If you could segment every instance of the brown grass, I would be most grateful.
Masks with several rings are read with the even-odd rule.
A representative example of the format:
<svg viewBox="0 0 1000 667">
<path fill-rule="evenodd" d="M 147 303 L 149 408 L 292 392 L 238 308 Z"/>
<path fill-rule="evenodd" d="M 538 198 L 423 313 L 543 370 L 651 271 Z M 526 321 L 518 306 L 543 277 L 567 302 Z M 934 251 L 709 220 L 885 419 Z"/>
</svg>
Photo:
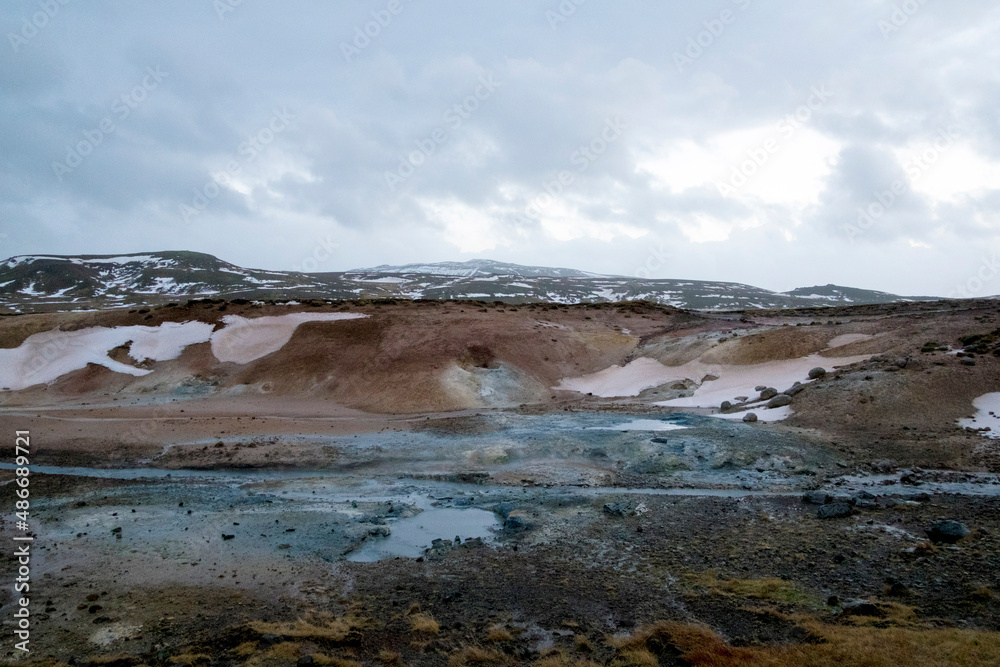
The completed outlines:
<svg viewBox="0 0 1000 667">
<path fill-rule="evenodd" d="M 511 632 L 505 627 L 501 625 L 492 625 L 487 632 L 486 640 L 489 642 L 495 642 L 510 641 L 514 638 Z"/>
<path fill-rule="evenodd" d="M 170 657 L 169 662 L 173 664 L 191 666 L 202 663 L 208 662 L 212 659 L 209 655 L 200 653 L 196 654 L 192 653 L 188 653 Z"/>
<path fill-rule="evenodd" d="M 796 583 L 776 578 L 750 579 L 720 579 L 714 571 L 711 570 L 697 574 L 691 574 L 684 577 L 688 583 L 697 586 L 708 588 L 717 593 L 758 599 L 779 603 L 796 605 L 813 609 L 820 609 L 825 606 L 820 596 L 805 590 Z"/>
<path fill-rule="evenodd" d="M 251 622 L 250 627 L 260 634 L 273 634 L 283 637 L 341 642 L 346 639 L 352 628 L 352 624 L 342 618 L 336 618 L 324 621 L 313 621 L 300 618 L 293 622 L 279 623 L 269 623 L 261 621 Z"/>
<path fill-rule="evenodd" d="M 476 647 L 467 647 L 450 654 L 448 662 L 448 667 L 463 667 L 504 665 L 511 664 L 509 657 L 495 650 Z"/>
<path fill-rule="evenodd" d="M 409 620 L 412 632 L 421 634 L 438 635 L 440 628 L 438 622 L 429 615 L 425 613 L 415 613 L 410 616 Z"/>
<path fill-rule="evenodd" d="M 559 651 L 558 653 L 546 656 L 533 663 L 534 667 L 600 667 L 598 664 L 590 660 L 570 657 Z"/>
<path fill-rule="evenodd" d="M 383 663 L 389 665 L 402 665 L 402 656 L 400 653 L 383 649 L 378 653 L 378 660 Z"/>
<path fill-rule="evenodd" d="M 630 637 L 610 642 L 620 650 L 616 665 L 642 665 L 646 643 L 655 636 L 664 638 L 682 653 L 682 658 L 694 667 L 839 667 L 845 665 L 863 665 L 867 667 L 896 667 L 902 665 L 918 665 L 922 667 L 969 666 L 994 666 L 1000 663 L 1000 634 L 967 630 L 912 628 L 880 628 L 869 625 L 843 626 L 828 625 L 815 621 L 807 621 L 802 624 L 809 632 L 823 640 L 819 643 L 755 647 L 732 647 L 711 630 L 703 627 L 673 623 L 660 623 L 644 628 Z"/>
</svg>

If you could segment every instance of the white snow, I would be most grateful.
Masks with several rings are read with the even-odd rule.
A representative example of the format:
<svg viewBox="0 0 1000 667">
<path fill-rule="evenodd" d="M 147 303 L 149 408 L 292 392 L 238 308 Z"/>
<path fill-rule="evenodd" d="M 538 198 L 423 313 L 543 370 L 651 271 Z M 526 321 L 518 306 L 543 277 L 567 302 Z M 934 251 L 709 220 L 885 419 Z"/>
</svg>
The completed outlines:
<svg viewBox="0 0 1000 667">
<path fill-rule="evenodd" d="M 200 322 L 180 323 L 165 323 L 159 327 L 135 326 L 109 328 L 97 327 L 68 332 L 55 330 L 34 334 L 26 339 L 17 349 L 0 349 L 0 388 L 17 390 L 41 383 L 49 383 L 67 373 L 84 368 L 89 363 L 101 365 L 113 371 L 138 376 L 151 372 L 110 359 L 108 351 L 131 341 L 130 356 L 138 361 L 149 359 L 160 361 L 176 358 L 187 345 L 208 341 L 213 327 L 209 324 Z"/>
<path fill-rule="evenodd" d="M 565 378 L 553 389 L 575 391 L 605 397 L 621 397 L 636 396 L 646 389 L 687 379 L 701 384 L 691 397 L 674 399 L 656 405 L 679 407 L 717 407 L 725 400 L 733 401 L 736 396 L 753 396 L 758 393 L 753 389 L 759 385 L 773 386 L 781 392 L 797 381 L 804 383 L 808 382 L 808 371 L 816 367 L 833 368 L 868 359 L 870 355 L 834 358 L 822 357 L 815 354 L 806 357 L 748 365 L 710 364 L 695 360 L 681 366 L 668 367 L 651 358 L 641 357 L 623 367 L 617 366 L 577 378 Z M 701 383 L 707 375 L 718 376 L 718 380 Z"/>
<path fill-rule="evenodd" d="M 1000 393 L 990 393 L 979 397 L 973 401 L 973 405 L 977 410 L 975 417 L 958 420 L 960 426 L 974 429 L 991 428 L 983 433 L 987 438 L 1000 439 Z"/>
<path fill-rule="evenodd" d="M 155 262 L 161 259 L 150 255 L 137 255 L 135 256 L 121 256 L 106 258 L 93 258 L 82 260 L 81 263 L 102 263 L 125 264 L 139 262 Z"/>
<path fill-rule="evenodd" d="M 604 427 L 591 427 L 585 430 L 636 431 L 665 431 L 680 430 L 689 428 L 683 425 L 652 419 L 635 419 L 623 424 Z"/>
<path fill-rule="evenodd" d="M 698 361 L 689 362 L 677 370 L 686 369 L 685 377 L 697 381 L 707 375 L 719 376 L 719 380 L 702 383 L 691 397 L 675 399 L 659 403 L 658 405 L 682 407 L 717 407 L 725 400 L 734 401 L 737 396 L 754 396 L 758 394 L 754 387 L 761 385 L 775 388 L 780 392 L 799 382 L 805 384 L 809 382 L 808 373 L 812 368 L 822 367 L 828 370 L 869 359 L 871 355 L 831 358 L 813 354 L 805 357 L 747 365 L 727 365 L 705 364 Z"/>
<path fill-rule="evenodd" d="M 389 283 L 394 284 L 410 282 L 410 279 L 398 277 L 383 277 L 375 279 L 363 278 L 358 277 L 353 279 L 359 282 L 372 283 Z"/>
<path fill-rule="evenodd" d="M 314 321 L 332 321 L 354 319 L 368 317 L 367 315 L 351 313 L 295 313 L 281 316 L 268 316 L 250 319 L 235 315 L 228 315 L 222 318 L 226 327 L 211 334 L 212 353 L 221 361 L 245 364 L 277 351 L 283 347 L 291 338 L 296 328 L 302 323 Z"/>
<path fill-rule="evenodd" d="M 782 407 L 769 409 L 765 408 L 754 408 L 744 412 L 730 413 L 720 413 L 709 415 L 712 417 L 730 420 L 736 420 L 741 421 L 748 412 L 752 412 L 757 415 L 759 422 L 772 422 L 781 421 L 792 415 L 791 405 Z"/>
</svg>

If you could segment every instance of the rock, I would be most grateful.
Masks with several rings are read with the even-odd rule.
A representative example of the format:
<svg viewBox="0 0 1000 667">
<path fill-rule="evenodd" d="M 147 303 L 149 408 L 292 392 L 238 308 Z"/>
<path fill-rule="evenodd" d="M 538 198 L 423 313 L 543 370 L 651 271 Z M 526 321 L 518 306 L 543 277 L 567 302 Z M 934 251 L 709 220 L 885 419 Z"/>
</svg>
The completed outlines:
<svg viewBox="0 0 1000 667">
<path fill-rule="evenodd" d="M 297 661 L 297 667 L 305 667 L 314 664 L 314 659 L 312 655 L 307 655 L 303 656 L 300 656 Z"/>
<path fill-rule="evenodd" d="M 515 508 L 514 504 L 507 502 L 502 502 L 495 505 L 492 511 L 497 514 L 506 519 Z"/>
<path fill-rule="evenodd" d="M 796 395 L 805 389 L 805 386 L 798 382 L 796 382 L 793 386 L 785 390 L 783 393 L 790 396 L 794 396 Z"/>
<path fill-rule="evenodd" d="M 886 614 L 875 604 L 867 600 L 850 600 L 843 605 L 842 610 L 842 615 L 849 616 L 883 617 Z"/>
<path fill-rule="evenodd" d="M 513 531 L 527 528 L 527 523 L 524 518 L 518 515 L 509 515 L 504 522 L 504 529 Z"/>
<path fill-rule="evenodd" d="M 827 606 L 832 607 L 836 607 L 840 605 L 840 598 L 836 595 L 830 595 L 827 600 Z"/>
<path fill-rule="evenodd" d="M 231 534 L 222 534 L 222 539 L 225 541 L 229 540 L 234 539 L 235 535 Z"/>
<path fill-rule="evenodd" d="M 731 409 L 732 408 L 732 404 L 731 402 L 727 400 L 728 401 L 723 401 L 720 406 L 721 411 L 725 412 Z"/>
<path fill-rule="evenodd" d="M 767 387 L 764 385 L 757 385 L 754 390 L 758 392 L 764 391 Z"/>
<path fill-rule="evenodd" d="M 768 400 L 773 398 L 778 395 L 778 390 L 772 387 L 768 387 L 760 392 L 760 400 Z"/>
<path fill-rule="evenodd" d="M 769 400 L 766 407 L 770 409 L 782 407 L 792 404 L 792 397 L 786 394 L 778 394 Z"/>
<path fill-rule="evenodd" d="M 880 460 L 872 463 L 872 467 L 875 472 L 882 474 L 890 474 L 895 470 L 895 466 L 893 462 L 889 460 Z"/>
<path fill-rule="evenodd" d="M 615 502 L 617 503 L 607 503 L 602 507 L 602 511 L 607 514 L 614 516 L 624 517 L 631 511 L 627 504 Z"/>
<path fill-rule="evenodd" d="M 833 502 L 820 507 L 817 513 L 817 517 L 821 519 L 827 519 L 842 518 L 850 516 L 853 512 L 851 505 L 846 502 Z"/>
<path fill-rule="evenodd" d="M 752 412 L 747 412 L 743 418 L 743 422 L 748 423 L 753 423 L 758 421 L 758 418 L 756 414 Z"/>
<path fill-rule="evenodd" d="M 383 537 L 388 537 L 391 533 L 391 529 L 386 525 L 376 525 L 369 528 L 368 533 L 370 536 Z"/>
<path fill-rule="evenodd" d="M 120 527 L 116 527 L 111 530 L 112 534 L 118 534 L 122 532 L 122 528 Z"/>
<path fill-rule="evenodd" d="M 808 377 L 811 379 L 816 379 L 824 377 L 827 373 L 826 369 L 821 367 L 817 367 L 809 370 Z"/>
<path fill-rule="evenodd" d="M 966 525 L 954 520 L 941 520 L 931 524 L 925 531 L 929 538 L 933 542 L 953 544 L 959 541 L 971 532 Z"/>
<path fill-rule="evenodd" d="M 832 501 L 832 497 L 828 493 L 821 491 L 808 491 L 802 495 L 802 499 L 804 503 L 818 505 L 824 505 L 829 503 Z"/>
</svg>

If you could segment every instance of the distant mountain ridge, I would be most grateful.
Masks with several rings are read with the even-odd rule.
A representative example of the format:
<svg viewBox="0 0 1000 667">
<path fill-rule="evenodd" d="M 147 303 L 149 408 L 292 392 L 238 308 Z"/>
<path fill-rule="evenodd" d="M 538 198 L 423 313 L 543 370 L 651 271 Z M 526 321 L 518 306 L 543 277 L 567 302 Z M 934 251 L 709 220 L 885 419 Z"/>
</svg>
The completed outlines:
<svg viewBox="0 0 1000 667">
<path fill-rule="evenodd" d="M 529 277 L 566 277 L 589 278 L 605 278 L 609 276 L 574 269 L 547 267 L 529 266 L 507 263 L 486 259 L 475 259 L 462 262 L 443 262 L 427 264 L 411 264 L 399 266 L 383 265 L 370 268 L 349 270 L 345 274 L 359 274 L 382 273 L 393 275 L 442 275 L 472 277 L 478 275 L 499 275 Z"/>
<path fill-rule="evenodd" d="M 28 255 L 12 257 L 0 263 L 0 309 L 10 313 L 140 306 L 205 297 L 258 300 L 280 299 L 291 300 L 314 299 L 350 300 L 367 298 L 410 299 L 466 299 L 520 303 L 541 301 L 567 303 L 646 300 L 687 309 L 714 310 L 737 310 L 872 304 L 905 301 L 932 301 L 938 297 L 904 297 L 883 292 L 831 285 L 799 288 L 782 293 L 737 283 L 601 275 L 574 269 L 518 265 L 483 259 L 397 266 L 385 265 L 342 272 L 310 273 L 248 269 L 224 261 L 212 255 L 187 251 L 165 251 L 116 255 Z"/>
</svg>

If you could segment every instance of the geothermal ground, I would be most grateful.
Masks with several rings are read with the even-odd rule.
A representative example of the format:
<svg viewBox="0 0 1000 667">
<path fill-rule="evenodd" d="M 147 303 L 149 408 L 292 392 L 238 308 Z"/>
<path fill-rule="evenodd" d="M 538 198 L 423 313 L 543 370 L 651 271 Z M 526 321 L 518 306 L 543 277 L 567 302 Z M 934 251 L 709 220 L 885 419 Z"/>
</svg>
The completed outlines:
<svg viewBox="0 0 1000 667">
<path fill-rule="evenodd" d="M 0 474 L 9 509 L 0 524 L 6 545 L 31 536 L 30 592 L 14 595 L 18 564 L 13 548 L 3 549 L 5 640 L 0 660 L 18 664 L 131 665 L 805 665 L 996 664 L 1000 657 L 1000 307 L 995 301 L 899 304 L 799 311 L 690 312 L 640 303 L 563 306 L 420 301 L 265 303 L 200 301 L 148 309 L 0 317 L 0 425 L 10 444 Z M 16 525 L 16 431 L 30 431 L 28 530 Z M 30 597 L 30 655 L 15 648 L 20 594 Z"/>
</svg>

